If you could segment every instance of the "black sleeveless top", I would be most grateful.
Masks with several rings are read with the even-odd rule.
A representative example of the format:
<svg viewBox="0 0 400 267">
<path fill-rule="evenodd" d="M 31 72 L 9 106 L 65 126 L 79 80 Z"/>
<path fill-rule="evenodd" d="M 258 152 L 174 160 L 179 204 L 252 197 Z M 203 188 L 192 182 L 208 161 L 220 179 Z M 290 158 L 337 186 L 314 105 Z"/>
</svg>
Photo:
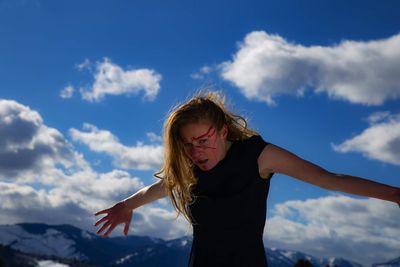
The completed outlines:
<svg viewBox="0 0 400 267">
<path fill-rule="evenodd" d="M 267 267 L 262 237 L 266 218 L 266 202 L 268 194 L 270 179 L 260 178 L 257 160 L 264 147 L 268 144 L 259 136 L 254 136 L 248 139 L 233 142 L 226 155 L 215 167 L 207 171 L 202 171 L 195 165 L 194 173 L 198 181 L 192 192 L 196 200 L 189 206 L 193 223 L 193 242 L 188 267 Z"/>
</svg>

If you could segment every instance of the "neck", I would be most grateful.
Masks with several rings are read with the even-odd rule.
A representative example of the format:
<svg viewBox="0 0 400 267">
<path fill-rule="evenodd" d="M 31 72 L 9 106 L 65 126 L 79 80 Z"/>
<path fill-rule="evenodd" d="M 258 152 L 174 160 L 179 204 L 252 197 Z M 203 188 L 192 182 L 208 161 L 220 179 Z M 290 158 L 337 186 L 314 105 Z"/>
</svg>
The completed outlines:
<svg viewBox="0 0 400 267">
<path fill-rule="evenodd" d="M 225 150 L 224 157 L 225 157 L 232 144 L 232 142 L 227 140 L 226 140 L 224 144 L 224 152 Z"/>
</svg>

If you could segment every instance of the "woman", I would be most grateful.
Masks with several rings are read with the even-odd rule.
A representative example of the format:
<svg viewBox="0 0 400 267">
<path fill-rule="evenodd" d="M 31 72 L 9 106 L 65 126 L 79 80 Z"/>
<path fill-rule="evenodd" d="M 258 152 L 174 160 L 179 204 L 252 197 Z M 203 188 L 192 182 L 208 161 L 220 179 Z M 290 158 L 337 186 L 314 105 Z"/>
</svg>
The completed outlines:
<svg viewBox="0 0 400 267">
<path fill-rule="evenodd" d="M 95 227 L 103 223 L 97 233 L 107 237 L 118 224 L 125 224 L 124 233 L 128 234 L 133 209 L 168 195 L 179 214 L 183 214 L 193 226 L 193 243 L 189 262 L 189 266 L 198 267 L 250 266 L 255 267 L 267 266 L 262 237 L 266 218 L 266 204 L 270 180 L 274 173 L 281 173 L 327 189 L 376 198 L 394 202 L 400 205 L 400 189 L 361 178 L 348 175 L 341 175 L 329 172 L 275 145 L 266 143 L 256 132 L 247 128 L 245 119 L 233 114 L 225 108 L 222 98 L 216 93 L 211 92 L 203 96 L 197 96 L 172 111 L 164 124 L 164 143 L 165 149 L 164 162 L 161 170 L 154 175 L 161 179 L 153 184 L 142 189 L 133 195 L 109 208 L 98 212 L 94 215 L 106 214 L 106 216 L 97 221 Z"/>
</svg>

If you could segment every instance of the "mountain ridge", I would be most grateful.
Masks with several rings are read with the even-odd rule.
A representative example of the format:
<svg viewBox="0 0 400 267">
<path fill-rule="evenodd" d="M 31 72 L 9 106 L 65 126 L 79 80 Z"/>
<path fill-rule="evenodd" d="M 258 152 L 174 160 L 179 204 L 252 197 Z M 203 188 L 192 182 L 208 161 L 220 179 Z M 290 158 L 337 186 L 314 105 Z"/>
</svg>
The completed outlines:
<svg viewBox="0 0 400 267">
<path fill-rule="evenodd" d="M 131 266 L 154 267 L 158 266 L 173 267 L 186 267 L 188 262 L 192 239 L 190 235 L 171 240 L 167 240 L 146 236 L 133 236 L 104 238 L 87 231 L 68 224 L 56 225 L 49 225 L 41 223 L 21 223 L 12 225 L 0 225 L 0 244 L 4 251 L 8 251 L 9 255 L 22 255 L 29 259 L 31 265 L 27 264 L 22 266 L 31 266 L 35 259 L 54 259 L 58 262 L 62 262 L 68 266 L 115 266 L 124 267 Z M 361 264 L 346 259 L 336 258 L 318 258 L 299 251 L 287 250 L 272 248 L 265 248 L 268 261 L 270 267 L 292 267 L 299 259 L 306 259 L 315 267 L 362 267 Z M 400 267 L 400 257 L 387 262 L 375 264 L 371 267 Z"/>
</svg>

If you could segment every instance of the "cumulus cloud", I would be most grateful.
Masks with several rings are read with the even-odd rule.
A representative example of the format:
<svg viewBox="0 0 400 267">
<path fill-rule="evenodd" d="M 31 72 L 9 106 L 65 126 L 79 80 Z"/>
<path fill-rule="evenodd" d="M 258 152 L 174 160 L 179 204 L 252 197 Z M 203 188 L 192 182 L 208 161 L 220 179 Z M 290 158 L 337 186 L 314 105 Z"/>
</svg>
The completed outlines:
<svg viewBox="0 0 400 267">
<path fill-rule="evenodd" d="M 338 145 L 332 144 L 333 149 L 338 152 L 344 153 L 353 152 L 357 152 L 362 153 L 365 157 L 391 164 L 400 165 L 400 114 L 393 115 L 388 112 L 377 112 L 370 115 L 367 119 L 371 125 L 361 133 L 345 141 Z"/>
<path fill-rule="evenodd" d="M 232 60 L 220 64 L 221 74 L 224 79 L 233 83 L 247 98 L 266 102 L 271 105 L 275 104 L 275 98 L 280 95 L 295 95 L 300 96 L 304 94 L 305 90 L 313 90 L 317 93 L 324 92 L 334 99 L 340 99 L 359 104 L 374 105 L 379 105 L 390 99 L 398 99 L 400 95 L 400 34 L 391 37 L 386 39 L 370 41 L 344 41 L 334 46 L 305 46 L 290 42 L 279 36 L 260 31 L 248 33 L 243 42 L 239 44 L 239 49 Z"/>
<path fill-rule="evenodd" d="M 40 114 L 26 106 L 20 104 L 12 100 L 0 100 L 0 177 L 7 179 L 23 176 L 27 172 L 39 173 L 44 169 L 60 164 L 67 168 L 83 168 L 87 167 L 81 155 L 73 150 L 71 146 L 59 131 L 44 124 Z"/>
<path fill-rule="evenodd" d="M 303 201 L 289 201 L 276 205 L 273 211 L 273 215 L 267 221 L 265 235 L 265 245 L 302 251 L 313 255 L 323 257 L 335 256 L 350 259 L 368 265 L 379 262 L 383 262 L 398 257 L 398 249 L 400 245 L 400 231 L 399 227 L 400 215 L 398 211 L 398 206 L 392 203 L 374 199 L 359 199 L 342 196 L 330 196 L 317 199 L 311 199 Z"/>
<path fill-rule="evenodd" d="M 163 238 L 168 240 L 192 234 L 191 226 L 182 215 L 176 218 L 176 211 L 169 211 L 163 208 L 159 208 L 151 205 L 149 206 L 146 205 L 141 207 L 134 211 L 133 220 L 133 225 L 131 228 L 134 233 L 140 233 L 141 235 L 145 235 Z"/>
<path fill-rule="evenodd" d="M 94 74 L 94 78 L 95 80 L 91 88 L 81 88 L 82 99 L 92 102 L 97 102 L 102 100 L 107 95 L 120 95 L 124 94 L 128 95 L 137 94 L 143 91 L 145 99 L 152 100 L 157 96 L 160 87 L 160 83 L 162 76 L 154 70 L 145 68 L 139 69 L 125 70 L 113 63 L 106 57 L 103 62 L 98 62 L 96 66 L 96 70 Z M 86 68 L 89 63 L 85 62 L 79 65 L 81 69 Z"/>
<path fill-rule="evenodd" d="M 61 98 L 67 99 L 72 97 L 75 91 L 75 88 L 72 86 L 70 85 L 61 90 L 59 95 L 60 95 Z"/>
<path fill-rule="evenodd" d="M 117 137 L 107 130 L 101 130 L 91 124 L 85 123 L 83 127 L 85 131 L 80 131 L 76 129 L 70 129 L 70 134 L 73 139 L 89 146 L 89 148 L 93 151 L 107 154 L 113 157 L 115 166 L 126 169 L 151 170 L 157 169 L 161 166 L 163 158 L 163 147 L 160 145 L 145 145 L 139 142 L 136 146 L 130 147 L 122 145 L 119 141 Z"/>
<path fill-rule="evenodd" d="M 206 65 L 202 67 L 198 70 L 199 71 L 194 72 L 190 75 L 192 79 L 201 80 L 205 78 L 205 76 L 213 71 L 214 67 L 213 67 Z"/>
<path fill-rule="evenodd" d="M 9 100 L 0 100 L 0 224 L 9 224 L 25 222 L 39 222 L 53 224 L 71 224 L 85 229 L 92 230 L 95 219 L 93 215 L 96 211 L 108 207 L 117 201 L 130 195 L 145 186 L 141 179 L 121 170 L 116 169 L 101 173 L 95 171 L 64 137 L 59 131 L 46 125 L 39 113 L 15 101 Z M 155 234 L 153 236 L 164 238 L 176 238 L 186 234 L 188 224 L 181 219 L 174 220 L 176 212 L 169 206 L 164 209 L 158 207 L 154 204 L 145 206 L 135 211 L 135 219 L 132 225 L 133 234 Z M 113 234 L 122 234 L 121 230 Z"/>
<path fill-rule="evenodd" d="M 97 211 L 110 206 L 121 199 L 130 195 L 144 186 L 139 178 L 130 176 L 127 172 L 114 170 L 110 172 L 101 174 L 93 172 L 82 172 L 63 177 L 58 183 L 43 189 L 36 188 L 31 185 L 0 182 L 0 209 L 1 213 L 0 224 L 10 224 L 24 222 L 40 222 L 54 224 L 71 224 L 84 229 L 94 230 L 93 225 L 96 219 L 93 214 Z M 181 216 L 175 221 L 176 212 L 170 209 L 159 208 L 154 205 L 146 205 L 134 211 L 134 215 L 131 227 L 130 234 L 147 235 L 167 239 L 171 239 L 190 234 L 189 224 Z M 122 235 L 122 231 L 118 228 L 112 235 Z"/>
<path fill-rule="evenodd" d="M 162 142 L 162 137 L 152 132 L 150 132 L 146 133 L 146 134 L 150 141 L 155 142 Z"/>
<path fill-rule="evenodd" d="M 61 223 L 69 223 L 75 225 L 80 225 L 84 220 L 86 228 L 87 226 L 88 211 L 80 207 L 78 203 L 72 202 L 68 199 L 61 203 L 52 203 L 51 197 L 47 191 L 43 189 L 36 189 L 29 185 L 24 185 L 13 183 L 8 183 L 0 182 L 0 196 L 2 200 L 0 207 L 2 215 L 0 219 L 0 224 L 10 224 L 24 222 L 28 222 Z"/>
</svg>

